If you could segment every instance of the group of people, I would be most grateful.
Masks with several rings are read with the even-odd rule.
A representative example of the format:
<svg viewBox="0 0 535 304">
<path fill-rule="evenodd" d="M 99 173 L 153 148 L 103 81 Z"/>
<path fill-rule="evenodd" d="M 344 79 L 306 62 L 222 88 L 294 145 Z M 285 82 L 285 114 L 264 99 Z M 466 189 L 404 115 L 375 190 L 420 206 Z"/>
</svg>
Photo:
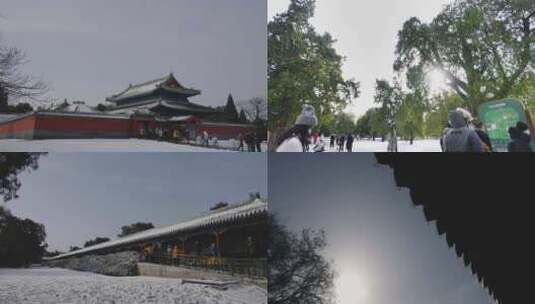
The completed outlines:
<svg viewBox="0 0 535 304">
<path fill-rule="evenodd" d="M 444 130 L 440 140 L 440 144 L 443 152 L 493 152 L 495 150 L 489 136 L 485 130 L 484 125 L 481 121 L 473 118 L 469 111 L 458 107 L 457 109 L 450 112 L 447 126 Z M 325 151 L 325 145 L 320 135 L 316 136 L 311 136 L 311 130 L 316 126 L 318 121 L 313 107 L 309 105 L 305 105 L 301 113 L 297 118 L 294 126 L 283 134 L 278 140 L 277 145 L 276 152 L 307 152 L 311 150 L 310 146 L 313 144 L 312 149 L 315 152 L 321 152 Z M 531 142 L 532 138 L 529 127 L 526 123 L 519 121 L 516 125 L 509 128 L 510 141 L 507 146 L 508 152 L 532 152 Z M 355 138 L 352 134 L 337 136 L 334 135 L 330 136 L 330 148 L 333 150 L 336 144 L 338 152 L 352 152 Z"/>
<path fill-rule="evenodd" d="M 473 118 L 469 111 L 459 108 L 450 112 L 449 117 L 448 124 L 444 130 L 440 141 L 441 147 L 443 152 L 493 152 L 495 150 L 482 122 Z M 523 122 L 519 122 L 514 126 L 510 127 L 508 131 L 511 139 L 507 148 L 509 152 L 532 152 L 531 143 L 531 138 L 528 125 Z"/>
<path fill-rule="evenodd" d="M 314 107 L 310 105 L 304 105 L 302 111 L 296 120 L 294 126 L 282 135 L 277 142 L 277 147 L 276 152 L 323 152 L 326 150 L 322 135 L 318 133 L 311 134 L 311 130 L 318 124 L 318 120 L 316 116 Z M 336 143 L 339 152 L 346 150 L 350 153 L 353 148 L 354 136 L 350 134 L 349 135 L 336 137 L 335 135 L 331 136 L 330 147 L 333 148 L 336 141 Z"/>
<path fill-rule="evenodd" d="M 262 147 L 261 149 L 262 141 L 263 141 L 262 134 L 259 134 L 259 132 L 250 132 L 243 135 L 240 133 L 238 136 L 238 143 L 239 141 L 238 151 L 244 152 L 245 150 L 245 146 L 247 146 L 247 152 L 262 152 Z"/>
<path fill-rule="evenodd" d="M 340 152 L 353 152 L 353 144 L 357 137 L 351 134 L 346 134 L 348 135 L 343 135 L 339 136 L 333 135 L 330 136 L 330 147 L 331 149 L 335 149 L 335 145 L 337 147 L 337 151 Z"/>
</svg>

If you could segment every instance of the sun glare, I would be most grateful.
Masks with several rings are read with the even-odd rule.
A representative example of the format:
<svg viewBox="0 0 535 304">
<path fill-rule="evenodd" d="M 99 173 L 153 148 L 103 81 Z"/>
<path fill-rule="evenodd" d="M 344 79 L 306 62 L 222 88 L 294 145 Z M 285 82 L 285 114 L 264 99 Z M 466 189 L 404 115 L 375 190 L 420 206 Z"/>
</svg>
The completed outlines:
<svg viewBox="0 0 535 304">
<path fill-rule="evenodd" d="M 336 285 L 338 301 L 339 304 L 354 304 L 365 303 L 364 301 L 369 298 L 369 294 L 368 289 L 361 275 L 355 273 L 347 272 L 341 272 L 338 278 Z"/>
<path fill-rule="evenodd" d="M 429 72 L 428 73 L 426 78 L 431 90 L 431 92 L 436 93 L 444 90 L 448 88 L 447 81 L 447 79 L 445 75 L 441 70 L 437 69 L 434 69 Z"/>
</svg>

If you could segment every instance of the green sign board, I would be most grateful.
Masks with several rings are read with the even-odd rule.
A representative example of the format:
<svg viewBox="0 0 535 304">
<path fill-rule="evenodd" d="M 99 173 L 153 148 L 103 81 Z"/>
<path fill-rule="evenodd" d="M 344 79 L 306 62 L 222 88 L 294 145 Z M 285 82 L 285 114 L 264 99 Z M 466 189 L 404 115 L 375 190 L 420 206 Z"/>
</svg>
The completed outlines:
<svg viewBox="0 0 535 304">
<path fill-rule="evenodd" d="M 510 141 L 510 137 L 508 131 L 509 128 L 515 126 L 520 121 L 530 125 L 530 122 L 522 105 L 520 102 L 513 99 L 507 99 L 503 100 L 490 102 L 481 105 L 479 109 L 479 118 L 485 126 L 491 140 L 493 146 L 496 151 L 507 151 L 507 145 Z"/>
</svg>

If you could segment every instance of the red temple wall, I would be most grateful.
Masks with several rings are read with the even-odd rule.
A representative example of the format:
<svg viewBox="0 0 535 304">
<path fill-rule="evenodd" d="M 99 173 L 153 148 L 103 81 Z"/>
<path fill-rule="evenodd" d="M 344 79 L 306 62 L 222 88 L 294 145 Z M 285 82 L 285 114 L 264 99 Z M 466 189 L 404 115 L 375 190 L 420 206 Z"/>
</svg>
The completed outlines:
<svg viewBox="0 0 535 304">
<path fill-rule="evenodd" d="M 35 130 L 35 138 L 85 138 L 83 137 L 125 138 L 129 136 L 130 120 L 126 119 L 111 118 L 105 117 L 75 117 L 50 115 L 38 115 Z"/>
<path fill-rule="evenodd" d="M 82 116 L 63 115 L 57 114 L 39 114 L 39 113 L 8 122 L 0 123 L 0 138 L 18 138 L 35 139 L 58 138 L 125 138 L 138 137 L 140 134 L 140 129 L 146 128 L 154 130 L 160 125 L 155 120 L 131 119 L 127 119 L 114 117 Z M 240 134 L 244 135 L 255 130 L 255 126 L 243 125 L 201 123 L 193 125 L 197 135 L 201 135 L 205 131 L 212 137 L 214 136 L 222 140 L 233 138 L 237 138 Z"/>
<path fill-rule="evenodd" d="M 25 138 L 30 139 L 33 137 L 33 133 L 35 128 L 36 121 L 35 116 L 28 116 L 23 118 L 11 121 L 6 123 L 0 124 L 0 138 Z"/>
</svg>

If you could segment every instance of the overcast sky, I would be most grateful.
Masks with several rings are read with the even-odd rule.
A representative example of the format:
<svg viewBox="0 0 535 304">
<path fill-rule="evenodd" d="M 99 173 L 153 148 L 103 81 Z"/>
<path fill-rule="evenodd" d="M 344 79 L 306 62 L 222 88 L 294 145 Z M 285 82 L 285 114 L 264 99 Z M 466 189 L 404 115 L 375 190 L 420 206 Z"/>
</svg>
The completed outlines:
<svg viewBox="0 0 535 304">
<path fill-rule="evenodd" d="M 328 247 L 324 256 L 333 261 L 339 277 L 336 284 L 341 304 L 457 304 L 461 303 L 480 304 L 490 304 L 489 298 L 486 291 L 456 255 L 453 249 L 448 248 L 444 236 L 439 236 L 433 223 L 427 223 L 421 209 L 413 206 L 407 190 L 396 187 L 391 169 L 377 164 L 373 154 L 365 153 L 350 155 L 340 154 L 336 157 L 322 153 L 306 155 L 271 154 L 269 160 L 269 186 L 270 210 L 278 215 L 285 224 L 295 231 L 307 227 L 317 229 L 324 228 L 327 234 Z"/>
<path fill-rule="evenodd" d="M 230 1 L 210 0 L 94 0 L 90 1 L 82 0 L 11 0 L 3 1 L 0 10 L 0 31 L 2 42 L 19 48 L 26 52 L 30 61 L 22 70 L 27 73 L 42 78 L 52 86 L 51 97 L 83 100 L 91 104 L 103 102 L 106 97 L 124 90 L 130 83 L 142 82 L 164 76 L 172 71 L 183 85 L 200 89 L 203 94 L 190 100 L 205 105 L 221 105 L 225 103 L 228 93 L 232 92 L 236 101 L 245 100 L 255 96 L 266 97 L 266 90 L 266 0 L 234 0 Z"/>
<path fill-rule="evenodd" d="M 259 191 L 265 198 L 267 193 L 267 154 L 209 154 L 188 153 L 184 154 L 170 153 L 53 153 L 41 158 L 39 162 L 39 169 L 30 173 L 23 173 L 20 177 L 22 184 L 19 194 L 20 198 L 9 202 L 7 206 L 16 216 L 29 218 L 45 225 L 50 249 L 66 250 L 72 245 L 82 246 L 84 242 L 97 236 L 114 238 L 120 231 L 121 226 L 141 221 L 151 222 L 156 226 L 169 225 L 196 216 L 205 211 L 218 202 L 225 201 L 231 203 L 247 200 L 249 193 Z"/>
<path fill-rule="evenodd" d="M 319 33 L 330 32 L 338 41 L 335 46 L 339 53 L 347 58 L 343 68 L 344 75 L 348 78 L 354 78 L 361 83 L 362 94 L 347 111 L 359 116 L 364 114 L 367 109 L 373 106 L 373 99 L 375 91 L 375 80 L 379 78 L 392 79 L 395 46 L 397 42 L 397 33 L 402 27 L 403 23 L 411 17 L 415 16 L 426 22 L 431 21 L 444 5 L 452 2 L 454 0 L 386 0 L 364 1 L 336 0 L 317 0 L 315 16 L 312 23 Z M 268 21 L 276 14 L 286 10 L 290 2 L 289 0 L 268 0 Z M 442 88 L 443 79 L 440 74 L 434 73 L 431 80 L 434 89 Z"/>
</svg>

